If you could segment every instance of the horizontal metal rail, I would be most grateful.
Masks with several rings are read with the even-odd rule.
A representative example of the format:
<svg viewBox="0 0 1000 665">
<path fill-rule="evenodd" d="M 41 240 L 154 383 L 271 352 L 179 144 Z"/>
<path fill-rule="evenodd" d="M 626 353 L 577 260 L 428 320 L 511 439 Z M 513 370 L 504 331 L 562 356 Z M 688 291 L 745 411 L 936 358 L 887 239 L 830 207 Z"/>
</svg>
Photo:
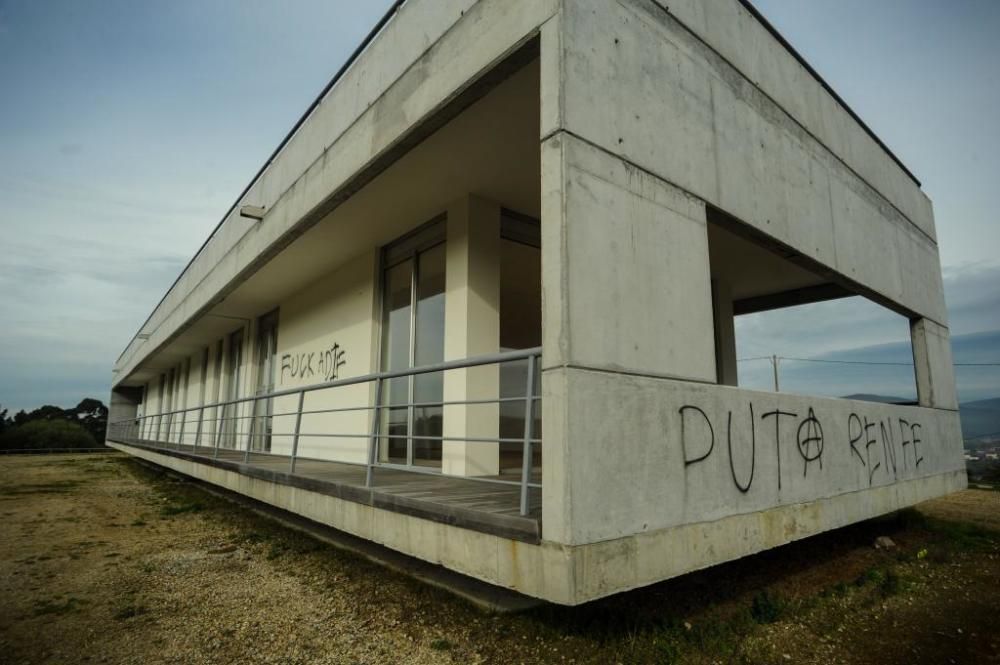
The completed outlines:
<svg viewBox="0 0 1000 665">
<path fill-rule="evenodd" d="M 418 367 L 375 373 L 145 415 L 109 423 L 108 440 L 179 450 L 186 448 L 192 455 L 232 459 L 234 453 L 249 466 L 263 459 L 288 458 L 290 473 L 295 473 L 297 462 L 330 462 L 365 468 L 365 487 L 374 486 L 376 468 L 442 476 L 441 470 L 414 464 L 412 459 L 418 443 L 437 445 L 443 463 L 445 443 L 452 442 L 498 446 L 521 445 L 520 480 L 486 476 L 455 476 L 456 480 L 520 487 L 519 510 L 522 515 L 529 515 L 529 490 L 540 490 L 541 484 L 532 480 L 535 465 L 532 449 L 543 442 L 536 424 L 540 397 L 535 388 L 541 351 L 540 347 L 443 362 Z M 526 361 L 527 369 L 523 389 L 519 395 L 503 395 L 497 379 L 497 397 L 461 399 L 415 399 L 408 384 L 406 401 L 386 393 L 392 379 Z M 470 422 L 479 407 L 496 429 L 495 437 L 481 431 L 482 423 L 472 432 L 450 432 L 444 424 L 456 409 L 468 409 L 464 421 Z M 374 384 L 374 398 L 363 404 L 341 405 L 337 400 L 342 388 Z M 365 462 L 349 458 L 338 441 L 353 439 L 366 442 Z M 501 436 L 500 425 L 504 417 L 510 426 L 520 418 L 524 432 Z M 280 412 L 273 412 L 274 399 L 297 397 L 294 411 L 285 406 Z M 406 447 L 408 464 L 398 464 L 398 450 L 390 454 L 389 446 Z M 386 416 L 405 410 L 411 416 L 391 423 Z M 316 399 L 331 402 L 329 409 L 315 403 Z M 271 445 L 279 443 L 286 452 L 275 452 Z M 413 414 L 419 414 L 422 424 L 417 428 Z M 341 424 L 345 418 L 354 426 L 345 428 Z M 313 403 L 306 408 L 307 396 Z"/>
</svg>

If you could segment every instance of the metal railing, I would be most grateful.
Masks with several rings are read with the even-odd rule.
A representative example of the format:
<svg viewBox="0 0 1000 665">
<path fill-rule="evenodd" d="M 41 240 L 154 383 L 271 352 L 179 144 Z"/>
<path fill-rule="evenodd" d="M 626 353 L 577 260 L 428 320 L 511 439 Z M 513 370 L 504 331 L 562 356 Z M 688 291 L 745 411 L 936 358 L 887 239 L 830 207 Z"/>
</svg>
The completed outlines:
<svg viewBox="0 0 1000 665">
<path fill-rule="evenodd" d="M 385 467 L 398 471 L 442 475 L 439 470 L 413 464 L 415 445 L 436 447 L 442 463 L 445 442 L 462 442 L 475 445 L 496 444 L 498 455 L 504 446 L 519 446 L 521 455 L 519 481 L 497 476 L 454 476 L 461 480 L 519 487 L 519 514 L 529 515 L 529 490 L 542 488 L 533 478 L 536 454 L 541 452 L 539 368 L 541 348 L 533 348 L 341 379 L 117 421 L 108 425 L 108 440 L 182 450 L 207 457 L 242 453 L 243 462 L 250 465 L 252 456 L 288 457 L 288 472 L 295 475 L 297 463 L 304 460 L 364 466 L 364 487 L 374 487 L 376 470 Z M 444 400 L 445 373 L 474 371 L 478 368 L 487 373 L 472 380 L 479 385 L 496 385 L 496 397 Z M 449 435 L 446 426 L 459 408 L 464 410 L 462 422 L 495 423 L 496 436 L 469 436 L 467 431 Z M 393 463 L 391 452 L 393 441 L 403 444 L 407 452 L 405 464 Z M 420 377 L 426 377 L 420 400 L 414 399 L 421 390 L 415 388 Z M 405 399 L 398 400 L 400 381 L 406 379 Z M 345 449 L 337 442 L 355 441 Z M 487 370 L 495 365 L 495 376 Z M 363 451 L 364 462 L 357 459 Z"/>
</svg>

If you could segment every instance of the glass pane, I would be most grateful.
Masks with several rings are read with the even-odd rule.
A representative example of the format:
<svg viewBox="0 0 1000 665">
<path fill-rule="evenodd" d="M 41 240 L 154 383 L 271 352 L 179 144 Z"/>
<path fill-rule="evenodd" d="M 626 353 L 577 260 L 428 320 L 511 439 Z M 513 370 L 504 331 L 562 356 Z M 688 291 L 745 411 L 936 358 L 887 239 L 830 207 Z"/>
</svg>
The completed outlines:
<svg viewBox="0 0 1000 665">
<path fill-rule="evenodd" d="M 385 290 L 385 306 L 383 317 L 382 369 L 388 371 L 408 368 L 410 364 L 410 338 L 412 261 L 408 260 L 386 270 L 384 278 Z M 385 382 L 383 403 L 389 405 L 400 405 L 400 408 L 391 408 L 383 411 L 382 431 L 392 437 L 383 441 L 384 450 L 390 462 L 405 464 L 407 460 L 407 453 L 409 382 L 409 377 L 399 377 Z"/>
<path fill-rule="evenodd" d="M 444 355 L 445 280 L 445 245 L 441 244 L 420 254 L 418 258 L 418 274 L 416 314 L 415 366 L 419 367 L 442 362 Z M 442 433 L 442 407 L 438 404 L 443 398 L 443 378 L 441 372 L 413 376 L 415 403 L 425 403 L 430 405 L 414 407 L 414 436 L 440 437 Z M 438 467 L 441 461 L 442 443 L 439 438 L 415 438 L 413 444 L 413 463 Z"/>
<path fill-rule="evenodd" d="M 500 262 L 500 345 L 503 350 L 533 348 L 541 345 L 541 284 L 540 279 L 541 261 L 540 248 L 502 239 Z"/>
<path fill-rule="evenodd" d="M 501 243 L 500 288 L 500 341 L 502 350 L 533 348 L 541 345 L 541 323 L 540 248 L 502 238 Z M 518 439 L 518 442 L 505 442 L 500 445 L 500 470 L 520 473 L 523 461 L 521 440 L 524 435 L 525 396 L 528 365 L 528 360 L 503 363 L 500 368 L 500 395 L 505 398 L 521 398 L 516 401 L 502 402 L 500 409 L 500 437 L 507 439 Z M 540 438 L 540 403 L 535 402 L 533 438 Z M 533 454 L 533 466 L 540 467 L 540 447 L 536 445 Z"/>
<path fill-rule="evenodd" d="M 257 394 L 263 394 L 271 392 L 275 389 L 274 383 L 275 377 L 276 354 L 277 316 L 273 313 L 261 318 L 259 322 L 258 341 L 258 367 Z M 252 421 L 253 432 L 252 437 L 253 449 L 268 453 L 271 449 L 273 402 L 272 398 L 254 402 L 254 417 Z"/>
<path fill-rule="evenodd" d="M 242 331 L 238 331 L 230 336 L 229 359 L 229 380 L 227 401 L 237 399 L 239 395 L 239 386 L 241 378 L 242 352 Z M 239 435 L 243 427 L 239 417 L 247 414 L 241 413 L 241 404 L 233 404 L 223 408 L 224 425 L 226 434 L 226 442 L 225 447 L 236 449 Z"/>
</svg>

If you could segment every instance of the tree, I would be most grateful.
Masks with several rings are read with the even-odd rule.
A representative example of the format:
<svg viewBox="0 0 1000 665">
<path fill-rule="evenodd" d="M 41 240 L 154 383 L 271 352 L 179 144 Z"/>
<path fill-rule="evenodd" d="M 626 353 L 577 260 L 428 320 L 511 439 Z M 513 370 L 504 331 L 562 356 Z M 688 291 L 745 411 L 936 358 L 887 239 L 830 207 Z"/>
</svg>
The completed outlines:
<svg viewBox="0 0 1000 665">
<path fill-rule="evenodd" d="M 27 422 L 22 425 L 7 429 L 0 438 L 0 449 L 17 450 L 29 450 L 91 448 L 97 447 L 97 443 L 90 433 L 79 424 L 61 419 L 39 419 Z"/>
<path fill-rule="evenodd" d="M 91 435 L 95 441 L 103 441 L 104 439 L 107 425 L 108 409 L 101 401 L 91 398 L 84 398 L 74 409 L 69 410 L 75 418 Z"/>
<path fill-rule="evenodd" d="M 104 441 L 108 415 L 108 409 L 99 399 L 85 398 L 75 407 L 67 409 L 52 405 L 45 405 L 28 413 L 21 409 L 12 419 L 7 418 L 7 410 L 0 411 L 0 448 L 15 449 L 88 448 L 95 447 Z"/>
<path fill-rule="evenodd" d="M 44 405 L 28 414 L 27 421 L 40 420 L 74 420 L 73 410 L 67 410 L 54 405 Z"/>
</svg>

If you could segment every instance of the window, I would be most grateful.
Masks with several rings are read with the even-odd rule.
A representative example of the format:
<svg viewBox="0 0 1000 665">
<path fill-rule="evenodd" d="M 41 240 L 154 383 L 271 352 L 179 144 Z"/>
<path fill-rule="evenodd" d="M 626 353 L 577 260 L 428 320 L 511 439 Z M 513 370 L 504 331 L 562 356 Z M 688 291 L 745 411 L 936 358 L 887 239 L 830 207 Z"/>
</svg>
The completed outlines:
<svg viewBox="0 0 1000 665">
<path fill-rule="evenodd" d="M 909 319 L 858 294 L 851 285 L 806 257 L 766 239 L 742 223 L 711 207 L 708 211 L 708 231 L 711 268 L 718 376 L 720 383 L 755 389 L 896 403 L 913 403 L 916 397 Z"/>
<path fill-rule="evenodd" d="M 389 371 L 429 365 L 444 361 L 445 273 L 445 219 L 440 218 L 383 249 L 382 370 Z M 387 435 L 381 450 L 389 463 L 440 467 L 442 455 L 442 418 L 443 380 L 440 372 L 392 379 L 383 387 L 383 403 L 389 407 L 383 410 L 382 432 Z"/>
</svg>

